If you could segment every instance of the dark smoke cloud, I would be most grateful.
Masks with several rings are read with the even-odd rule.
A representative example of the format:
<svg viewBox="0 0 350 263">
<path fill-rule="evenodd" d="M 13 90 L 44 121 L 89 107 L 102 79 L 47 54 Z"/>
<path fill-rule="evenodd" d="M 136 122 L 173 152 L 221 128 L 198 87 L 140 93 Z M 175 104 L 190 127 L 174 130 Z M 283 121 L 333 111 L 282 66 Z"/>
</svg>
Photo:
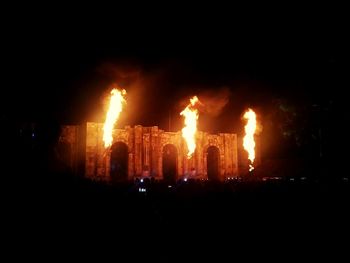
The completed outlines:
<svg viewBox="0 0 350 263">
<path fill-rule="evenodd" d="M 222 86 L 199 83 L 195 80 L 184 77 L 180 70 L 173 67 L 167 68 L 162 64 L 158 67 L 148 68 L 139 63 L 128 62 L 110 63 L 106 62 L 97 66 L 96 71 L 98 78 L 104 80 L 96 84 L 101 88 L 99 93 L 100 101 L 99 105 L 95 104 L 92 108 L 91 103 L 88 105 L 98 118 L 91 118 L 91 120 L 103 122 L 107 111 L 110 94 L 110 90 L 116 86 L 125 89 L 127 93 L 126 97 L 127 103 L 118 121 L 117 126 L 121 128 L 127 125 L 138 125 L 151 126 L 156 125 L 165 130 L 178 131 L 183 127 L 183 118 L 180 113 L 190 102 L 190 98 L 196 95 L 201 102 L 195 106 L 199 111 L 199 129 L 204 131 L 213 132 L 236 132 L 241 131 L 244 124 L 240 118 L 243 113 L 249 106 L 255 110 L 254 104 L 243 104 L 247 101 L 251 101 L 254 94 L 246 94 L 247 87 L 238 85 Z M 92 97 L 86 101 L 97 101 L 96 98 Z M 258 127 L 260 132 L 262 127 Z"/>
<path fill-rule="evenodd" d="M 161 88 L 164 87 L 164 72 L 157 70 L 148 71 L 139 64 L 130 62 L 120 62 L 118 63 L 104 63 L 97 68 L 97 72 L 101 78 L 108 79 L 108 84 L 104 85 L 104 89 L 101 93 L 100 101 L 102 105 L 100 116 L 102 122 L 108 107 L 108 103 L 111 89 L 116 87 L 120 89 L 125 89 L 127 92 L 126 98 L 127 104 L 123 111 L 118 122 L 118 127 L 123 127 L 126 125 L 134 125 L 138 124 L 151 126 L 152 125 L 157 125 L 163 111 L 159 111 L 159 108 L 165 108 L 166 105 L 162 105 L 161 96 Z"/>
<path fill-rule="evenodd" d="M 133 82 L 139 78 L 141 77 L 141 68 L 136 64 L 129 61 L 130 62 L 123 62 L 118 64 L 110 63 L 106 62 L 100 65 L 97 69 L 98 73 L 99 73 L 112 81 L 118 83 L 118 85 L 127 85 Z"/>
<path fill-rule="evenodd" d="M 230 91 L 227 87 L 223 87 L 219 89 L 215 89 L 205 91 L 198 94 L 199 100 L 201 101 L 202 105 L 200 108 L 200 110 L 212 117 L 216 117 L 220 115 L 222 112 L 225 106 L 229 103 L 230 95 L 231 95 Z"/>
</svg>

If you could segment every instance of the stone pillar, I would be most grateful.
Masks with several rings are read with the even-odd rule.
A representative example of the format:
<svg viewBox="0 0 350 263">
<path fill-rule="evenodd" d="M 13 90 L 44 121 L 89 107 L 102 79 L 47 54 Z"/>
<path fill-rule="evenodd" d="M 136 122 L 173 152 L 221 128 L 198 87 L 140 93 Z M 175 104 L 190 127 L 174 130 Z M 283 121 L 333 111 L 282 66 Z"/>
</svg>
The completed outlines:
<svg viewBox="0 0 350 263">
<path fill-rule="evenodd" d="M 143 169 L 145 165 L 146 166 L 150 169 L 150 135 L 148 132 L 147 134 L 143 134 Z"/>
<path fill-rule="evenodd" d="M 207 168 L 207 153 L 206 151 L 203 155 L 203 174 L 206 179 L 208 179 Z"/>
<path fill-rule="evenodd" d="M 142 126 L 138 125 L 134 128 L 135 152 L 134 159 L 135 157 L 135 173 L 138 177 L 139 176 L 142 174 L 142 152 L 143 152 L 142 145 L 143 141 L 142 130 Z"/>
<path fill-rule="evenodd" d="M 158 164 L 158 158 L 160 150 L 160 144 L 158 127 L 157 126 L 153 126 L 151 129 L 150 148 L 151 146 L 150 160 L 151 158 L 150 165 L 150 172 L 152 176 L 157 176 L 160 174 Z"/>
<path fill-rule="evenodd" d="M 183 163 L 183 176 L 188 175 L 189 165 L 189 161 L 187 156 L 188 150 L 186 142 L 182 137 L 182 147 Z"/>
<path fill-rule="evenodd" d="M 197 160 L 196 156 L 196 152 L 194 152 L 194 153 L 190 159 L 186 159 L 188 160 L 188 166 L 187 173 L 190 174 L 191 174 L 192 170 L 192 168 L 196 168 L 196 158 Z"/>
<path fill-rule="evenodd" d="M 134 164 L 133 159 L 134 161 L 134 157 L 133 153 L 129 152 L 128 155 L 128 180 L 133 180 L 134 176 Z"/>
<path fill-rule="evenodd" d="M 94 123 L 88 122 L 86 128 L 86 156 L 85 173 L 86 177 L 92 178 L 96 175 L 97 165 L 97 160 L 98 154 L 97 150 L 98 136 L 98 132 L 97 128 L 98 124 Z"/>
<path fill-rule="evenodd" d="M 134 129 L 129 126 L 126 126 L 125 129 L 127 133 L 127 137 L 128 153 L 128 180 L 133 180 L 135 168 L 134 149 Z"/>
<path fill-rule="evenodd" d="M 218 146 L 220 154 L 219 155 L 219 180 L 223 180 L 224 179 L 225 167 L 225 155 L 224 138 L 224 134 L 220 133 L 220 135 L 218 137 Z"/>
<path fill-rule="evenodd" d="M 232 173 L 234 176 L 238 176 L 238 160 L 237 139 L 237 135 L 235 134 L 233 134 L 231 135 L 232 139 L 232 150 L 231 148 L 232 154 L 232 164 L 233 162 L 232 169 Z"/>
<path fill-rule="evenodd" d="M 197 174 L 201 176 L 204 174 L 203 163 L 203 151 L 204 147 L 203 142 L 203 132 L 198 132 L 197 135 L 197 146 L 198 144 L 197 151 L 197 157 L 198 155 L 197 164 Z"/>
<path fill-rule="evenodd" d="M 107 152 L 106 150 L 105 159 L 105 176 L 107 180 L 110 180 L 110 170 L 111 166 L 110 165 L 111 152 L 109 149 Z"/>
<path fill-rule="evenodd" d="M 159 130 L 158 137 L 159 135 L 158 142 L 157 160 L 158 177 L 161 179 L 163 179 L 162 159 L 163 149 L 163 140 L 162 142 L 163 131 L 161 130 Z"/>
<path fill-rule="evenodd" d="M 178 178 L 183 176 L 184 169 L 183 164 L 184 164 L 183 159 L 184 158 L 183 153 L 183 141 L 181 132 L 179 132 L 176 134 L 176 138 L 177 156 L 177 174 Z"/>
<path fill-rule="evenodd" d="M 225 172 L 226 176 L 232 176 L 233 174 L 233 158 L 232 153 L 233 155 L 232 149 L 233 139 L 231 134 L 224 134 L 224 139 L 225 157 Z"/>
<path fill-rule="evenodd" d="M 97 171 L 96 176 L 100 179 L 104 179 L 105 175 L 106 166 L 105 159 L 104 155 L 106 155 L 106 148 L 104 147 L 103 136 L 103 125 L 102 123 L 98 123 L 97 126 L 97 142 L 96 146 L 97 158 Z"/>
</svg>

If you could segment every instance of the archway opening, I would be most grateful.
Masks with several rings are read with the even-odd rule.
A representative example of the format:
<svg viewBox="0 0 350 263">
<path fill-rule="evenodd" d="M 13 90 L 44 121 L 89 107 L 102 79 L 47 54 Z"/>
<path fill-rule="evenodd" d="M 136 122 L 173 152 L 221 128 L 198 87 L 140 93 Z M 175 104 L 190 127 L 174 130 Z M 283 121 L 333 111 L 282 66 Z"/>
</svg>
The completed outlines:
<svg viewBox="0 0 350 263">
<path fill-rule="evenodd" d="M 126 181 L 128 178 L 128 147 L 125 143 L 121 142 L 116 142 L 118 143 L 113 144 L 111 148 L 110 169 L 110 174 L 112 181 Z"/>
<path fill-rule="evenodd" d="M 163 147 L 162 160 L 162 167 L 163 179 L 166 181 L 170 182 L 174 182 L 176 181 L 177 173 L 177 150 L 175 146 L 171 144 L 168 144 Z"/>
<path fill-rule="evenodd" d="M 207 171 L 208 179 L 214 181 L 219 180 L 219 149 L 215 146 L 209 146 L 206 153 L 207 155 Z"/>
</svg>

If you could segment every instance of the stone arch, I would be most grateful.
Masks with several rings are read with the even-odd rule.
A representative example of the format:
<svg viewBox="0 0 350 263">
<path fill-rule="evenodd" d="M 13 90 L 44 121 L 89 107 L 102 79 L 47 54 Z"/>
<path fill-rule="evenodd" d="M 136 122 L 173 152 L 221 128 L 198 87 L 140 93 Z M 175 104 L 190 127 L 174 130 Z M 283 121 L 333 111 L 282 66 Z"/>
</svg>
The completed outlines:
<svg viewBox="0 0 350 263">
<path fill-rule="evenodd" d="M 176 181 L 177 175 L 177 168 L 178 152 L 176 146 L 173 144 L 167 144 L 163 146 L 162 151 L 162 169 L 163 179 L 166 181 L 172 182 Z"/>
<path fill-rule="evenodd" d="M 114 181 L 126 181 L 128 178 L 128 147 L 126 143 L 119 141 L 118 141 L 111 146 L 110 160 L 110 172 L 111 180 Z"/>
<path fill-rule="evenodd" d="M 72 145 L 68 142 L 67 142 L 62 141 L 57 144 L 56 149 L 58 159 L 59 163 L 59 169 L 63 169 L 65 171 L 69 171 L 71 170 L 73 166 L 72 151 Z"/>
<path fill-rule="evenodd" d="M 220 148 L 214 145 L 211 145 L 207 147 L 205 151 L 206 161 L 206 165 L 207 175 L 209 180 L 219 180 L 220 178 Z"/>
</svg>

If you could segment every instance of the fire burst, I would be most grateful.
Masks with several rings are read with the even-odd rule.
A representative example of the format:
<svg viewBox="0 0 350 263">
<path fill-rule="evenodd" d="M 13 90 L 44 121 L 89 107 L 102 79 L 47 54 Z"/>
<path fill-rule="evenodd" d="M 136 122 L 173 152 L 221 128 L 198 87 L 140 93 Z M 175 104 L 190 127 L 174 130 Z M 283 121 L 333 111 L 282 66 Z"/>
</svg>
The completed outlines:
<svg viewBox="0 0 350 263">
<path fill-rule="evenodd" d="M 243 145 L 244 149 L 248 152 L 248 158 L 250 161 L 249 167 L 249 171 L 250 171 L 254 170 L 253 163 L 254 163 L 255 155 L 255 144 L 254 135 L 256 132 L 257 123 L 256 120 L 256 116 L 255 112 L 251 109 L 247 109 L 249 110 L 245 112 L 243 118 L 247 120 L 247 123 L 245 127 L 245 135 L 243 139 Z"/>
<path fill-rule="evenodd" d="M 190 104 L 179 114 L 185 117 L 185 126 L 182 130 L 182 136 L 185 140 L 187 145 L 188 150 L 187 157 L 189 159 L 191 158 L 195 150 L 196 146 L 196 138 L 195 138 L 197 130 L 197 121 L 199 116 L 198 114 L 198 110 L 193 107 L 199 102 L 198 96 L 194 96 L 194 97 L 190 99 Z"/>
<path fill-rule="evenodd" d="M 126 95 L 126 91 L 123 89 L 121 91 L 115 88 L 111 90 L 111 96 L 110 100 L 109 107 L 103 129 L 103 139 L 105 147 L 106 148 L 112 145 L 113 140 L 112 133 L 115 124 L 122 110 L 123 106 L 126 102 L 125 98 L 123 97 Z"/>
</svg>

